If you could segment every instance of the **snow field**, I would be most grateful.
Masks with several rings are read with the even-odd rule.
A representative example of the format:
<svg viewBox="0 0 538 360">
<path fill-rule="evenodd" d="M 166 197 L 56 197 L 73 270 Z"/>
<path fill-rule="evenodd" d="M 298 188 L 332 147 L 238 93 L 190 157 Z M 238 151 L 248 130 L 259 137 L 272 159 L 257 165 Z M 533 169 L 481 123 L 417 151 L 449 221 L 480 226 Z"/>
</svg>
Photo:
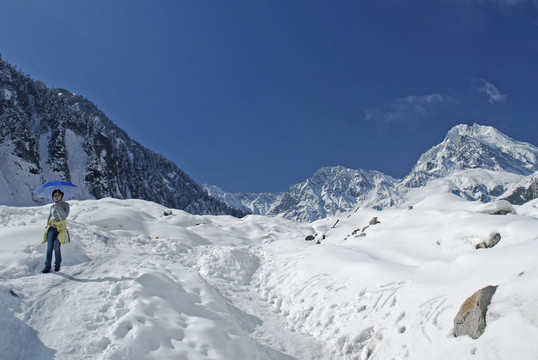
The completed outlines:
<svg viewBox="0 0 538 360">
<path fill-rule="evenodd" d="M 402 207 L 378 211 L 363 208 L 347 216 L 320 220 L 308 225 L 277 218 L 250 216 L 241 219 L 225 216 L 194 216 L 178 210 L 164 217 L 165 208 L 154 203 L 136 200 L 73 201 L 69 224 L 74 240 L 61 248 L 64 260 L 60 273 L 40 274 L 46 246 L 40 243 L 49 206 L 22 208 L 0 206 L 0 319 L 6 330 L 0 334 L 0 347 L 10 359 L 419 359 L 533 359 L 538 351 L 537 267 L 535 259 L 538 249 L 538 200 L 516 207 L 517 215 L 496 216 L 483 213 L 485 204 L 467 202 L 451 195 L 433 195 L 414 205 L 412 211 Z M 453 320 L 465 298 L 486 285 L 499 285 L 489 308 L 486 332 L 478 339 L 452 336 Z M 496 232 L 502 236 L 495 248 L 477 250 L 474 246 L 490 238 Z M 304 240 L 308 234 L 326 235 L 320 244 Z M 366 227 L 374 216 L 380 223 Z"/>
<path fill-rule="evenodd" d="M 493 313 L 503 314 L 496 317 L 504 318 L 516 312 L 525 319 L 538 319 L 535 312 L 538 307 L 532 303 L 538 290 L 535 285 L 522 283 L 525 276 L 531 282 L 535 279 L 538 225 L 536 218 L 523 215 L 496 216 L 479 213 L 483 205 L 464 201 L 449 195 L 436 195 L 415 206 L 413 210 L 393 209 L 380 212 L 368 210 L 360 211 L 342 220 L 332 229 L 335 219 L 324 219 L 313 224 L 324 231 L 326 238 L 321 245 L 310 247 L 303 243 L 290 241 L 271 244 L 271 251 L 266 252 L 287 268 L 277 273 L 270 272 L 260 279 L 265 297 L 275 304 L 275 310 L 288 317 L 288 326 L 319 339 L 328 344 L 334 358 L 367 359 L 409 359 L 454 358 L 454 354 L 461 358 L 474 358 L 479 359 L 508 358 L 508 353 L 514 344 L 498 337 L 491 341 L 485 335 L 497 326 L 494 315 L 483 339 L 470 342 L 452 335 L 453 319 L 465 299 L 477 290 L 488 285 L 500 285 L 496 298 L 502 299 L 508 291 L 506 284 L 511 284 L 513 293 L 522 292 L 519 296 L 509 295 L 503 306 L 492 304 Z M 493 230 L 502 233 L 502 240 L 495 248 L 475 250 L 475 244 L 488 238 Z M 538 348 L 525 336 L 515 341 L 525 348 L 533 348 L 535 352 L 528 352 L 520 358 L 533 359 Z M 366 226 L 374 215 L 382 222 L 367 228 L 365 237 L 350 236 L 354 230 Z M 520 213 L 536 213 L 535 203 L 521 207 Z M 519 321 L 517 331 L 529 332 L 525 325 Z M 520 297 L 528 300 L 519 307 Z"/>
</svg>

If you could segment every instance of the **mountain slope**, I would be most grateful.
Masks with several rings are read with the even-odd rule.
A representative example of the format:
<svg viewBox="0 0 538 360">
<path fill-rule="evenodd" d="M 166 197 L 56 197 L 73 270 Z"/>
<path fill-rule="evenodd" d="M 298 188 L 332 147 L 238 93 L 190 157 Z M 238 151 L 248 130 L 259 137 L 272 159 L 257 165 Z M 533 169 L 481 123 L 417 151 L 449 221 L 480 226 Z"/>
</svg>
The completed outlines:
<svg viewBox="0 0 538 360">
<path fill-rule="evenodd" d="M 33 80 L 0 59 L 0 171 L 0 203 L 7 205 L 30 205 L 43 200 L 32 199 L 31 190 L 47 181 L 59 179 L 72 181 L 80 187 L 79 198 L 95 198 L 112 197 L 121 199 L 134 198 L 151 200 L 164 205 L 198 214 L 225 214 L 242 215 L 242 213 L 209 196 L 206 191 L 172 162 L 131 139 L 92 103 L 83 97 L 62 89 L 49 89 L 41 82 Z"/>
</svg>

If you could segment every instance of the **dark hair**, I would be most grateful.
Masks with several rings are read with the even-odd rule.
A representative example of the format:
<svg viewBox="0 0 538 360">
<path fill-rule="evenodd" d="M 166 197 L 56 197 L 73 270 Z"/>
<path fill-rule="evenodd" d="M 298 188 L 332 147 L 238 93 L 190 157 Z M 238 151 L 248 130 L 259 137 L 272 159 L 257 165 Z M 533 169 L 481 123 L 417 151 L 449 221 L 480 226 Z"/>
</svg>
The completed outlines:
<svg viewBox="0 0 538 360">
<path fill-rule="evenodd" d="M 64 193 L 59 189 L 55 189 L 52 193 L 52 198 L 54 198 L 54 195 L 57 193 L 61 195 L 63 199 Z"/>
</svg>

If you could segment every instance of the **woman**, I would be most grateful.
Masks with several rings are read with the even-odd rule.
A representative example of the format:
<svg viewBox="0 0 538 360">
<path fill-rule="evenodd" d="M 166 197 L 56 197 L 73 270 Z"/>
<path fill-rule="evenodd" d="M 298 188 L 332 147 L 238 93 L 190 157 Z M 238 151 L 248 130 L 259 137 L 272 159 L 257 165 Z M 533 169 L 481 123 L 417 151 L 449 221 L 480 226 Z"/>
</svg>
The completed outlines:
<svg viewBox="0 0 538 360">
<path fill-rule="evenodd" d="M 52 194 L 52 198 L 55 203 L 51 207 L 47 221 L 47 228 L 44 234 L 42 243 L 47 242 L 47 250 L 44 268 L 43 268 L 42 273 L 47 273 L 51 272 L 52 258 L 53 249 L 54 250 L 55 262 L 54 272 L 58 272 L 60 269 L 62 259 L 61 254 L 61 244 L 65 243 L 67 226 L 66 228 L 66 219 L 69 214 L 70 208 L 69 204 L 63 201 L 63 197 L 64 193 L 59 189 L 55 189 Z"/>
</svg>

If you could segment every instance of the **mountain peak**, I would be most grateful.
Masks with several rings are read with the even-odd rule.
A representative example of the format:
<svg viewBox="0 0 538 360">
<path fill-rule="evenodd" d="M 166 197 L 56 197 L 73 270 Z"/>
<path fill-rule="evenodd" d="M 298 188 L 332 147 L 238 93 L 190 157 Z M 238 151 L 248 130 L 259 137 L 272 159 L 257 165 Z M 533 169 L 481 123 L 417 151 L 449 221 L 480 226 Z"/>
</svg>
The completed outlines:
<svg viewBox="0 0 538 360">
<path fill-rule="evenodd" d="M 450 141 L 455 142 L 462 138 L 471 138 L 480 143 L 494 148 L 516 145 L 520 147 L 529 147 L 529 144 L 517 141 L 502 133 L 495 128 L 491 126 L 480 125 L 476 123 L 472 125 L 462 124 L 454 126 L 447 134 L 444 142 Z M 530 145 L 533 149 L 534 146 Z"/>
<path fill-rule="evenodd" d="M 538 148 L 530 144 L 514 140 L 492 127 L 473 124 L 472 126 L 466 125 L 457 125 L 450 130 L 442 143 L 435 146 L 422 155 L 408 176 L 403 180 L 402 185 L 406 187 L 421 187 L 431 180 L 447 176 L 455 171 L 470 169 L 482 169 L 494 171 L 502 171 L 526 176 L 538 171 Z"/>
</svg>

